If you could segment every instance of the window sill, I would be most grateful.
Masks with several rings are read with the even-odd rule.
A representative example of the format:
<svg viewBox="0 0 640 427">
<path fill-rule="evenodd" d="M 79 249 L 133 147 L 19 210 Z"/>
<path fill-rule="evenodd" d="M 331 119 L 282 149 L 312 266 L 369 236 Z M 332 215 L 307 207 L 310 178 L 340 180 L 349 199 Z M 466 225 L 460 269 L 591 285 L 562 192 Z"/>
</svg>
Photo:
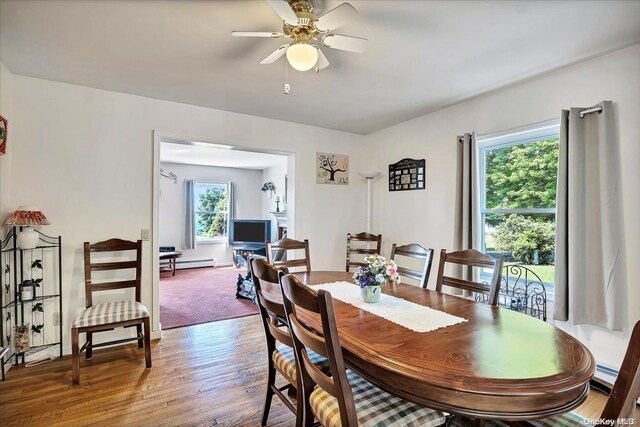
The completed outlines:
<svg viewBox="0 0 640 427">
<path fill-rule="evenodd" d="M 227 239 L 196 239 L 196 243 L 197 245 L 202 244 L 225 244 L 227 243 Z"/>
</svg>

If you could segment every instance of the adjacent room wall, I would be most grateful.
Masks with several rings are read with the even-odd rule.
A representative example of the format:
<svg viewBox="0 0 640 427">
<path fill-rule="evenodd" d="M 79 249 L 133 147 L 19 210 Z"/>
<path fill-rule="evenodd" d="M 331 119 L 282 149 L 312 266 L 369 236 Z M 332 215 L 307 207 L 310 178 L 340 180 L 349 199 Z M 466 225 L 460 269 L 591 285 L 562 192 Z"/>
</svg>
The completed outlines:
<svg viewBox="0 0 640 427">
<path fill-rule="evenodd" d="M 184 249 L 186 201 L 185 192 L 185 181 L 190 179 L 206 182 L 234 182 L 234 203 L 236 218 L 245 219 L 261 219 L 262 211 L 262 170 L 257 170 L 208 166 L 190 165 L 162 162 L 161 166 L 166 172 L 170 171 L 178 176 L 177 183 L 165 178 L 160 179 L 159 216 L 159 246 L 175 246 L 177 250 L 182 251 L 183 255 L 179 258 L 177 268 L 183 263 L 193 260 L 213 259 L 216 266 L 232 264 L 232 250 L 228 247 L 227 242 L 203 243 L 198 243 L 195 249 Z"/>
<path fill-rule="evenodd" d="M 456 136 L 467 132 L 490 133 L 560 117 L 560 109 L 583 106 L 589 107 L 603 100 L 613 100 L 618 118 L 622 168 L 626 246 L 628 265 L 628 302 L 640 302 L 640 266 L 636 261 L 640 256 L 640 167 L 640 44 L 609 55 L 597 58 L 412 120 L 368 135 L 366 142 L 378 153 L 377 170 L 383 172 L 383 178 L 374 185 L 376 190 L 374 231 L 383 233 L 385 252 L 389 253 L 392 242 L 406 243 L 414 241 L 435 249 L 452 248 L 456 163 Z M 599 362 L 619 367 L 630 335 L 629 331 L 615 333 L 598 328 L 559 323 L 560 327 L 572 333 L 590 348 Z M 426 159 L 426 191 L 388 192 L 388 165 L 406 157 Z M 629 323 L 633 323 L 640 318 L 640 305 L 629 303 Z M 431 274 L 429 288 L 434 288 L 437 272 Z"/>
<path fill-rule="evenodd" d="M 262 213 L 262 219 L 268 219 L 272 220 L 271 229 L 272 236 L 271 239 L 273 241 L 277 240 L 277 221 L 271 212 L 276 211 L 276 197 L 279 196 L 281 201 L 280 206 L 280 211 L 285 212 L 286 210 L 284 203 L 285 187 L 285 177 L 287 174 L 287 159 L 283 157 L 283 161 L 281 164 L 272 166 L 262 171 L 262 183 L 273 182 L 276 188 L 276 190 L 270 199 L 268 192 L 262 194 L 262 205 L 261 209 Z"/>
<path fill-rule="evenodd" d="M 69 352 L 70 339 L 68 326 L 84 305 L 82 246 L 83 241 L 97 241 L 116 236 L 134 240 L 140 238 L 142 229 L 152 228 L 153 132 L 189 140 L 223 143 L 259 149 L 278 150 L 295 154 L 295 164 L 288 170 L 295 170 L 296 197 L 295 202 L 295 237 L 310 239 L 314 267 L 321 269 L 340 269 L 344 260 L 335 254 L 343 254 L 345 233 L 361 227 L 364 216 L 365 187 L 354 178 L 357 171 L 363 169 L 360 153 L 364 136 L 257 117 L 21 76 L 14 76 L 14 136 L 21 142 L 12 146 L 11 205 L 32 204 L 39 206 L 51 221 L 46 233 L 63 236 L 63 311 L 65 351 Z M 317 150 L 351 155 L 351 184 L 347 186 L 316 185 L 315 180 L 315 154 Z M 152 242 L 144 242 L 142 302 L 152 306 Z M 154 332 L 158 330 L 158 317 L 152 318 Z M 98 334 L 102 341 L 113 337 L 107 334 Z M 304 108 L 303 99 L 290 98 Z"/>
</svg>

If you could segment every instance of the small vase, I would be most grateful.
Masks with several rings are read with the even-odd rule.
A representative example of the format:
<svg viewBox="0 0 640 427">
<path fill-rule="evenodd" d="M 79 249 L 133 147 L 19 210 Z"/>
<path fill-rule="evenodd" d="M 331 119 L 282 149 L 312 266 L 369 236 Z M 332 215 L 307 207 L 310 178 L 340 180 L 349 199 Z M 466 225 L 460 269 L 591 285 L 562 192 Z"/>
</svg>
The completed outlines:
<svg viewBox="0 0 640 427">
<path fill-rule="evenodd" d="M 381 295 L 381 286 L 366 286 L 360 288 L 361 298 L 363 302 L 368 303 L 375 303 L 379 302 Z"/>
</svg>

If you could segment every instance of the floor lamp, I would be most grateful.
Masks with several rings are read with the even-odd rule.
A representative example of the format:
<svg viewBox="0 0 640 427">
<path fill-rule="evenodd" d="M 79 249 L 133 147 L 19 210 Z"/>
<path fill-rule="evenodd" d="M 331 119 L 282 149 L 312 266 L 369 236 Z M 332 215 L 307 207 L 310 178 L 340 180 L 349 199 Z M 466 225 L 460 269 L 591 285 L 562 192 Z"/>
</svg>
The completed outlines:
<svg viewBox="0 0 640 427">
<path fill-rule="evenodd" d="M 359 175 L 366 180 L 367 184 L 367 200 L 366 223 L 366 232 L 371 234 L 372 210 L 373 209 L 372 202 L 372 185 L 373 181 L 377 179 L 381 176 L 381 172 L 359 172 Z"/>
</svg>

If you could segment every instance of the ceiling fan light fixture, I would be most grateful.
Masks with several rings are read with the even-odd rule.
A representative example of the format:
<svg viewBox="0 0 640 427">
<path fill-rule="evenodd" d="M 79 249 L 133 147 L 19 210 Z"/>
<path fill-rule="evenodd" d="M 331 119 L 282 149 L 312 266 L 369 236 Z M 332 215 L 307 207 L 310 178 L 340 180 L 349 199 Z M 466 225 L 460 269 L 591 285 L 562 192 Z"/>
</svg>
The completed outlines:
<svg viewBox="0 0 640 427">
<path fill-rule="evenodd" d="M 318 52 L 316 47 L 306 43 L 297 43 L 290 45 L 286 52 L 286 56 L 289 63 L 293 68 L 299 71 L 306 71 L 312 69 L 318 61 Z"/>
</svg>

